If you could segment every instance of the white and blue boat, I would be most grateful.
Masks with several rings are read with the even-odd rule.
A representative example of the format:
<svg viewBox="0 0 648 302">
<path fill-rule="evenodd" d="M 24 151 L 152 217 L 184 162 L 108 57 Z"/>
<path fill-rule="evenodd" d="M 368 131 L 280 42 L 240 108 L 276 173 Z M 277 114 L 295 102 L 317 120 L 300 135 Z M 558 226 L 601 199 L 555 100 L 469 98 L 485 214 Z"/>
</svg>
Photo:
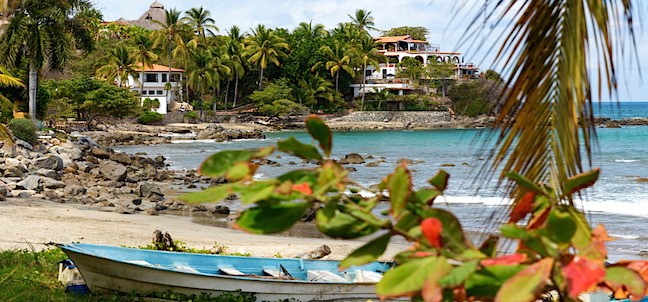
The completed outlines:
<svg viewBox="0 0 648 302">
<path fill-rule="evenodd" d="M 391 267 L 391 263 L 383 262 L 374 262 L 340 271 L 338 261 L 276 258 L 261 258 L 170 252 L 88 244 L 66 244 L 59 246 L 76 265 L 91 292 L 96 293 L 110 291 L 147 293 L 171 291 L 191 295 L 204 293 L 215 296 L 230 292 L 253 293 L 258 301 L 273 301 L 287 299 L 293 299 L 299 301 L 349 300 L 365 300 L 376 298 L 375 285 L 382 278 L 382 274 Z"/>
</svg>

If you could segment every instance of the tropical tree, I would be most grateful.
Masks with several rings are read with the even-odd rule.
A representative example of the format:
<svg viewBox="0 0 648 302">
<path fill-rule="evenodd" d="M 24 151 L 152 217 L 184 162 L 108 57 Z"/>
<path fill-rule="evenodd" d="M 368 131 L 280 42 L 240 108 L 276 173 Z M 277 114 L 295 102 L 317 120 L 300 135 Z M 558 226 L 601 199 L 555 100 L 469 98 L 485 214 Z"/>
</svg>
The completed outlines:
<svg viewBox="0 0 648 302">
<path fill-rule="evenodd" d="M 0 66 L 0 86 L 7 87 L 5 86 L 16 87 L 24 87 L 24 83 L 20 79 L 15 77 L 4 67 Z M 13 108 L 13 103 L 7 98 L 4 95 L 0 94 L 0 107 L 5 108 Z"/>
<path fill-rule="evenodd" d="M 210 50 L 212 56 L 211 67 L 213 69 L 214 73 L 212 84 L 215 99 L 220 98 L 221 82 L 225 79 L 230 77 L 231 71 L 230 67 L 226 64 L 229 60 L 228 55 L 222 47 L 212 47 Z M 227 98 L 225 101 L 225 110 L 227 110 Z M 216 102 L 214 102 L 214 110 L 216 110 Z"/>
<path fill-rule="evenodd" d="M 140 86 L 140 96 L 143 95 L 144 69 L 153 67 L 153 62 L 157 60 L 158 56 L 150 49 L 153 49 L 153 42 L 148 35 L 136 35 L 132 43 L 136 46 L 132 52 L 132 56 L 135 64 L 140 70 L 139 82 Z"/>
<path fill-rule="evenodd" d="M 309 107 L 312 111 L 314 106 L 318 106 L 328 108 L 333 107 L 331 106 L 335 101 L 335 92 L 333 89 L 333 84 L 328 80 L 318 75 L 316 75 L 306 79 L 299 79 L 299 88 L 298 92 L 302 94 L 299 97 L 300 104 L 303 104 Z"/>
<path fill-rule="evenodd" d="M 246 61 L 243 55 L 243 47 L 244 49 L 243 37 L 238 26 L 232 26 L 228 32 L 228 34 L 225 46 L 225 51 L 228 56 L 227 65 L 233 72 L 229 74 L 234 77 L 235 83 L 234 87 L 233 106 L 235 108 L 237 104 L 239 79 L 245 74 L 245 69 Z"/>
<path fill-rule="evenodd" d="M 136 79 L 138 78 L 138 70 L 141 70 L 134 64 L 136 63 L 135 59 L 131 54 L 128 48 L 123 43 L 113 48 L 108 50 L 102 60 L 102 66 L 97 69 L 96 73 L 100 77 L 111 83 L 117 81 L 119 87 L 127 86 L 129 75 Z M 136 81 L 139 83 L 141 79 Z"/>
<path fill-rule="evenodd" d="M 181 22 L 180 16 L 181 12 L 175 9 L 165 10 L 165 21 L 161 22 L 157 20 L 152 20 L 163 28 L 155 32 L 155 41 L 154 45 L 157 47 L 162 46 L 166 48 L 168 59 L 168 64 L 167 85 L 170 85 L 172 64 L 173 60 L 173 45 L 179 46 L 184 44 L 181 34 L 187 31 L 186 25 Z M 168 98 L 169 91 L 168 89 L 166 95 Z"/>
<path fill-rule="evenodd" d="M 212 62 L 213 58 L 210 52 L 200 48 L 191 51 L 190 60 L 190 64 L 187 73 L 187 84 L 194 92 L 197 95 L 200 106 L 200 117 L 202 120 L 203 112 L 203 104 L 204 90 L 208 88 L 213 84 L 215 71 L 212 67 Z"/>
<path fill-rule="evenodd" d="M 352 63 L 352 51 L 347 46 L 342 44 L 339 40 L 335 40 L 333 49 L 326 45 L 322 46 L 320 50 L 329 61 L 316 63 L 311 69 L 313 71 L 317 69 L 322 64 L 324 64 L 326 69 L 330 71 L 332 77 L 335 78 L 335 90 L 339 92 L 339 76 L 342 71 L 346 71 L 349 75 L 353 76 L 355 73 Z"/>
<path fill-rule="evenodd" d="M 303 22 L 300 23 L 297 28 L 293 31 L 293 35 L 299 35 L 302 39 L 311 40 L 315 40 L 324 38 L 329 35 L 328 31 L 325 29 L 324 25 L 318 23 L 318 24 L 313 25 L 311 20 L 309 23 Z"/>
<path fill-rule="evenodd" d="M 93 41 L 91 33 L 85 25 L 84 17 L 77 14 L 82 8 L 91 6 L 89 2 L 84 0 L 23 0 L 6 27 L 5 32 L 0 39 L 0 62 L 9 67 L 18 67 L 22 61 L 26 60 L 29 67 L 29 86 L 28 90 L 29 102 L 29 114 L 32 119 L 36 119 L 36 95 L 38 84 L 38 74 L 45 65 L 51 70 L 61 70 L 69 58 L 71 50 L 77 48 L 88 52 L 93 46 Z"/>
<path fill-rule="evenodd" d="M 371 16 L 371 12 L 363 9 L 357 9 L 354 15 L 348 15 L 352 22 L 357 28 L 366 32 L 369 30 L 379 30 L 375 26 L 374 18 Z"/>
<path fill-rule="evenodd" d="M 425 68 L 425 75 L 427 76 L 437 83 L 439 88 L 440 88 L 442 97 L 446 97 L 446 86 L 449 80 L 453 79 L 455 75 L 455 64 L 443 62 L 438 62 L 435 60 L 431 60 Z"/>
<path fill-rule="evenodd" d="M 354 43 L 358 43 L 363 37 L 368 35 L 367 31 L 362 30 L 352 23 L 339 23 L 337 27 L 331 30 L 331 35 L 335 40 L 339 40 L 342 43 L 348 43 L 352 44 Z"/>
<path fill-rule="evenodd" d="M 375 70 L 379 68 L 379 63 L 386 60 L 385 56 L 379 53 L 373 38 L 367 36 L 361 40 L 356 46 L 355 44 L 354 52 L 362 66 L 361 91 L 362 98 L 360 110 L 364 109 L 366 78 L 367 66 L 373 66 Z"/>
<path fill-rule="evenodd" d="M 212 36 L 216 36 L 214 32 L 219 30 L 215 25 L 215 21 L 211 18 L 211 14 L 209 10 L 205 10 L 202 6 L 198 8 L 192 8 L 184 13 L 187 15 L 182 19 L 190 26 L 194 29 L 195 34 L 199 36 L 202 40 L 204 42 L 206 38 L 206 33 Z"/>
<path fill-rule="evenodd" d="M 280 59 L 289 57 L 288 56 L 285 51 L 289 51 L 289 46 L 284 39 L 275 34 L 272 29 L 266 29 L 264 25 L 260 24 L 254 29 L 252 29 L 252 34 L 244 39 L 245 49 L 243 55 L 247 57 L 249 62 L 255 65 L 259 70 L 259 90 L 263 90 L 263 72 L 267 67 L 268 63 L 272 63 L 279 67 L 280 63 Z"/>
</svg>

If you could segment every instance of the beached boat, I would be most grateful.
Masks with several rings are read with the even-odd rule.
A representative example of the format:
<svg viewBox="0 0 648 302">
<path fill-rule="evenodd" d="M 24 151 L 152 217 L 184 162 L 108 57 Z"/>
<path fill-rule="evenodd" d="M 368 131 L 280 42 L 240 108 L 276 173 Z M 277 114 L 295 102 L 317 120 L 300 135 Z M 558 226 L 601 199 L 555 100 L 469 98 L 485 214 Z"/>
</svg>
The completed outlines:
<svg viewBox="0 0 648 302">
<path fill-rule="evenodd" d="M 258 301 L 273 301 L 291 298 L 300 301 L 335 300 L 364 300 L 375 298 L 375 284 L 382 278 L 382 273 L 391 267 L 390 263 L 376 262 L 342 271 L 338 269 L 339 261 L 242 257 L 157 251 L 89 244 L 65 244 L 60 247 L 77 266 L 91 292 L 113 291 L 146 293 L 171 291 L 186 294 L 198 294 L 205 293 L 216 296 L 225 293 L 239 290 L 245 293 L 254 293 Z"/>
</svg>

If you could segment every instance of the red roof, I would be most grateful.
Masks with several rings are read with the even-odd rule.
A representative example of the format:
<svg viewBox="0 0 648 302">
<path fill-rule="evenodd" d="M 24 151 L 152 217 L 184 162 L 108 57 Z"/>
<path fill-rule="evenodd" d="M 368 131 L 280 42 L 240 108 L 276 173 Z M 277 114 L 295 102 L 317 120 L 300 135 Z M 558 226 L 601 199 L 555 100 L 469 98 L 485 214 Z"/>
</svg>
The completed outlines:
<svg viewBox="0 0 648 302">
<path fill-rule="evenodd" d="M 148 67 L 143 70 L 146 72 L 168 72 L 170 67 L 166 66 L 157 64 L 152 64 L 152 68 L 148 68 Z M 171 68 L 172 73 L 173 72 L 184 72 L 184 70 L 182 69 L 175 68 Z M 140 71 L 142 64 L 136 64 L 138 65 L 133 68 Z"/>
</svg>

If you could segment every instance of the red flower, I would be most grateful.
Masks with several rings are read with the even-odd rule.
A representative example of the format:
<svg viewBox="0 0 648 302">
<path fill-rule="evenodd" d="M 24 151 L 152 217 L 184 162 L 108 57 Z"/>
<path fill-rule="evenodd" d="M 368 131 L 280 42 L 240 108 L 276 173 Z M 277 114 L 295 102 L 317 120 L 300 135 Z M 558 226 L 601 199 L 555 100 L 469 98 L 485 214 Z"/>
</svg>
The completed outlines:
<svg viewBox="0 0 648 302">
<path fill-rule="evenodd" d="M 436 218 L 428 218 L 423 220 L 421 224 L 421 230 L 424 235 L 428 241 L 431 245 L 431 246 L 439 248 L 442 247 L 442 243 L 441 234 L 443 229 L 442 224 L 440 220 Z"/>
<path fill-rule="evenodd" d="M 292 186 L 292 190 L 301 192 L 302 193 L 305 195 L 311 195 L 312 193 L 312 189 L 311 189 L 309 184 L 307 183 L 302 183 L 300 184 L 296 184 Z"/>
</svg>

